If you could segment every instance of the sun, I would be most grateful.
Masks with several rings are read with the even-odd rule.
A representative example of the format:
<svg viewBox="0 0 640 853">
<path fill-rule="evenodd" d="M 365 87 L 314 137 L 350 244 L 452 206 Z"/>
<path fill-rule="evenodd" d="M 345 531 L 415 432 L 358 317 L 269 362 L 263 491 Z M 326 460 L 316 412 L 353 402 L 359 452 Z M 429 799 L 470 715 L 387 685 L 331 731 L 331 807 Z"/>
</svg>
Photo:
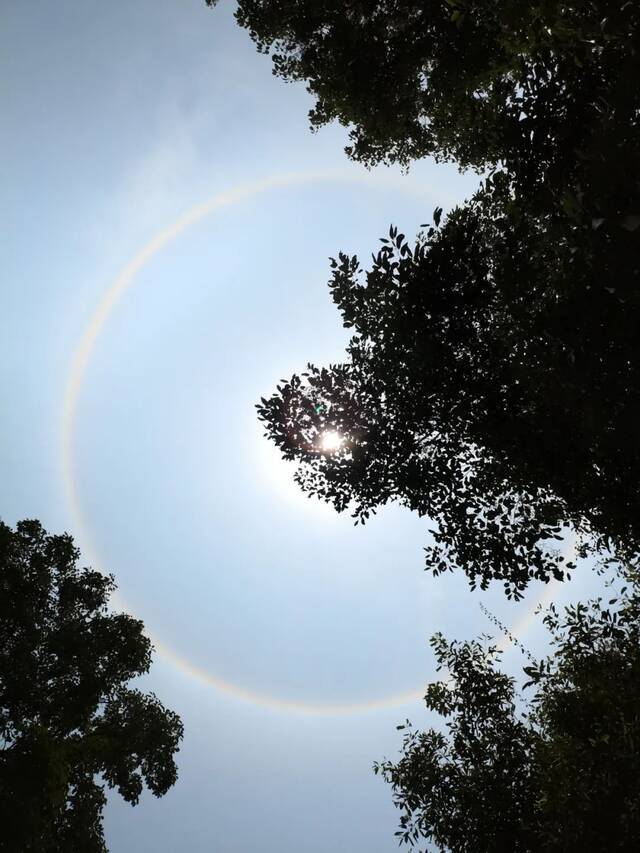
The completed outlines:
<svg viewBox="0 0 640 853">
<path fill-rule="evenodd" d="M 322 432 L 320 443 L 321 449 L 324 451 L 330 452 L 338 450 L 344 442 L 344 439 L 342 435 L 336 431 L 330 431 Z"/>
</svg>

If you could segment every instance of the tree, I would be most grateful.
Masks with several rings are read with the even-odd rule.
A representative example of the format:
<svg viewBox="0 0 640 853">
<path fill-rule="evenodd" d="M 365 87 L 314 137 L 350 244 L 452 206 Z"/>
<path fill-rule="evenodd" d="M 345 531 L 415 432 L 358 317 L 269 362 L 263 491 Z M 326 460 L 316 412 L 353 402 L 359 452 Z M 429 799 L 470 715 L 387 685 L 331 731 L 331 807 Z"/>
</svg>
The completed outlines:
<svg viewBox="0 0 640 853">
<path fill-rule="evenodd" d="M 434 211 L 434 222 L 412 246 L 393 227 L 364 277 L 357 258 L 341 253 L 332 263 L 331 291 L 346 326 L 354 330 L 344 363 L 295 375 L 258 406 L 259 417 L 285 458 L 300 463 L 296 477 L 302 488 L 365 521 L 378 507 L 395 500 L 435 522 L 434 545 L 427 550 L 427 565 L 437 574 L 457 565 L 484 588 L 491 579 L 502 579 L 509 593 L 519 593 L 531 579 L 562 578 L 573 566 L 555 548 L 570 527 L 580 536 L 581 549 L 637 548 L 640 538 L 640 454 L 636 437 L 636 417 L 640 409 L 638 276 L 628 269 L 634 249 L 607 270 L 601 247 L 611 236 L 576 227 L 569 236 L 548 217 L 526 217 L 513 199 L 508 180 L 497 173 L 469 203 L 456 209 L 441 223 L 441 209 Z M 323 435 L 331 430 L 344 438 L 338 450 L 323 451 Z"/>
<path fill-rule="evenodd" d="M 600 599 L 568 608 L 562 617 L 552 606 L 544 620 L 551 637 L 553 653 L 523 670 L 534 693 L 527 703 L 517 692 L 515 680 L 496 669 L 500 652 L 482 642 L 448 642 L 438 633 L 431 642 L 440 669 L 447 669 L 447 679 L 429 685 L 425 699 L 428 708 L 446 720 L 445 732 L 434 728 L 421 733 L 407 722 L 400 760 L 375 764 L 374 769 L 392 786 L 395 805 L 402 811 L 398 837 L 411 846 L 427 841 L 451 853 L 537 853 L 582 850 L 633 851 L 640 836 L 640 580 L 637 562 L 622 572 L 628 583 L 606 608 Z"/>
<path fill-rule="evenodd" d="M 174 758 L 184 731 L 179 717 L 152 695 L 127 686 L 131 678 L 149 671 L 152 649 L 139 620 L 107 611 L 108 598 L 115 587 L 113 577 L 76 565 L 80 555 L 70 535 L 48 535 L 38 521 L 21 521 L 14 530 L 0 521 L 0 849 L 17 853 L 102 853 L 106 851 L 101 814 L 107 798 L 97 776 L 110 788 L 116 788 L 125 800 L 135 806 L 145 785 L 157 796 L 162 796 L 177 780 Z"/>
<path fill-rule="evenodd" d="M 362 286 L 357 283 L 358 260 L 341 254 L 331 284 L 347 325 L 357 328 L 345 364 L 295 377 L 259 409 L 268 434 L 289 458 L 303 461 L 298 478 L 303 487 L 343 509 L 351 504 L 362 522 L 380 505 L 394 498 L 437 522 L 435 547 L 428 549 L 428 563 L 436 573 L 460 564 L 475 583 L 501 578 L 510 593 L 522 590 L 530 578 L 564 577 L 563 556 L 549 549 L 568 525 L 599 548 L 639 543 L 638 454 L 634 437 L 638 394 L 637 321 L 640 286 L 640 40 L 640 7 L 628 2 L 615 9 L 603 0 L 511 2 L 439 0 L 435 2 L 239 0 L 236 17 L 263 52 L 272 54 L 274 73 L 288 80 L 305 80 L 316 101 L 310 120 L 315 128 L 335 118 L 351 129 L 350 155 L 368 165 L 389 160 L 405 165 L 427 154 L 490 173 L 476 197 L 412 247 L 394 229 Z M 340 454 L 318 454 L 318 436 L 328 423 L 346 435 Z"/>
<path fill-rule="evenodd" d="M 640 223 L 640 8 L 633 2 L 612 4 L 607 0 L 531 0 L 436 0 L 427 3 L 414 0 L 295 0 L 239 0 L 235 18 L 248 31 L 260 51 L 272 55 L 274 73 L 287 80 L 304 80 L 316 103 L 309 116 L 313 129 L 335 120 L 349 128 L 350 144 L 346 150 L 351 157 L 368 165 L 383 162 L 408 163 L 428 155 L 480 170 L 503 165 L 520 197 L 538 210 L 555 209 L 564 216 L 605 219 L 606 227 L 637 227 Z"/>
</svg>

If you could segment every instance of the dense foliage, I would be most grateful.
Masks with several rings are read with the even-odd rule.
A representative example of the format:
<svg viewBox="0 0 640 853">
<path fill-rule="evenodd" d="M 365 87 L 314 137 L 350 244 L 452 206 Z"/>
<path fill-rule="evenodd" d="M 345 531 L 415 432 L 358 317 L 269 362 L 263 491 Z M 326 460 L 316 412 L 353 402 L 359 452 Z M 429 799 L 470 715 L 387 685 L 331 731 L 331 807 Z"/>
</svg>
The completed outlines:
<svg viewBox="0 0 640 853">
<path fill-rule="evenodd" d="M 346 326 L 354 330 L 345 363 L 321 369 L 313 367 L 279 386 L 277 393 L 257 408 L 270 436 L 286 458 L 300 462 L 297 478 L 303 489 L 364 520 L 380 506 L 394 499 L 436 522 L 435 545 L 427 551 L 428 566 L 437 573 L 460 565 L 474 582 L 501 578 L 510 592 L 523 589 L 530 578 L 563 577 L 564 557 L 555 548 L 569 526 L 579 534 L 583 545 L 598 548 L 636 547 L 640 539 L 640 450 L 637 440 L 637 414 L 640 409 L 640 304 L 637 277 L 621 254 L 619 267 L 603 268 L 601 246 L 609 237 L 577 229 L 568 237 L 546 217 L 525 217 L 513 203 L 507 182 L 497 174 L 470 203 L 457 209 L 423 233 L 414 246 L 393 228 L 364 276 L 357 258 L 341 254 L 334 265 L 330 287 Z M 344 440 L 338 451 L 322 451 L 322 436 L 327 430 L 340 432 Z M 629 235 L 628 258 L 639 255 Z"/>
<path fill-rule="evenodd" d="M 526 669 L 536 694 L 520 712 L 514 681 L 495 669 L 497 650 L 478 643 L 447 643 L 439 634 L 432 640 L 436 656 L 451 677 L 427 690 L 427 706 L 447 719 L 448 732 L 407 730 L 401 761 L 379 765 L 403 813 L 399 836 L 411 844 L 425 840 L 453 853 L 635 849 L 640 832 L 640 627 L 637 556 L 640 551 L 640 452 L 636 436 L 640 391 L 640 4 L 605 0 L 347 0 L 238 0 L 236 16 L 261 51 L 271 55 L 276 76 L 305 82 L 315 101 L 310 117 L 313 129 L 336 119 L 349 130 L 348 155 L 368 166 L 431 156 L 486 173 L 477 196 L 445 217 L 436 209 L 433 223 L 412 245 L 393 227 L 365 274 L 357 258 L 342 253 L 333 262 L 332 295 L 352 336 L 344 363 L 296 374 L 258 407 L 267 435 L 298 468 L 296 478 L 303 489 L 364 521 L 382 505 L 397 500 L 436 525 L 426 563 L 436 574 L 460 565 L 475 586 L 498 578 L 516 597 L 531 579 L 564 578 L 573 567 L 560 549 L 570 530 L 577 536 L 578 552 L 623 555 L 631 587 L 614 611 L 597 601 L 545 617 L 556 650 L 547 660 Z"/>
<path fill-rule="evenodd" d="M 607 0 L 427 0 L 239 0 L 236 16 L 261 51 L 272 55 L 274 73 L 287 80 L 304 80 L 316 103 L 309 116 L 314 129 L 335 119 L 350 129 L 349 155 L 369 165 L 387 160 L 407 164 L 426 155 L 481 169 L 502 164 L 529 208 L 562 210 L 570 215 L 605 219 L 609 225 L 631 227 L 640 221 L 640 86 L 640 6 L 634 2 L 611 3 Z"/>
<path fill-rule="evenodd" d="M 315 127 L 336 118 L 351 129 L 350 155 L 368 164 L 432 156 L 491 171 L 475 198 L 410 245 L 394 228 L 363 283 L 357 259 L 342 254 L 334 265 L 333 294 L 348 327 L 356 329 L 345 364 L 296 376 L 259 409 L 268 433 L 287 457 L 303 462 L 297 478 L 305 489 L 364 519 L 379 506 L 394 498 L 437 522 L 435 546 L 428 551 L 428 563 L 436 573 L 460 564 L 474 582 L 502 578 L 510 592 L 522 590 L 529 578 L 564 577 L 564 556 L 553 549 L 569 525 L 596 548 L 638 545 L 640 459 L 634 436 L 640 389 L 638 378 L 640 276 L 640 6 L 627 2 L 614 9 L 602 0 L 511 2 L 440 0 L 434 2 L 239 0 L 236 15 L 261 50 L 272 55 L 276 75 L 306 81 L 317 102 L 310 119 Z M 322 433 L 331 428 L 346 437 L 339 453 L 319 453 Z"/>
<path fill-rule="evenodd" d="M 385 761 L 374 768 L 392 785 L 395 803 L 402 812 L 399 838 L 413 846 L 426 840 L 451 853 L 503 853 L 582 850 L 634 851 L 640 834 L 640 580 L 637 563 L 624 569 L 625 585 L 606 607 L 600 599 L 570 607 L 561 616 L 552 606 L 544 620 L 551 636 L 552 652 L 547 658 L 523 669 L 534 694 L 526 701 L 517 693 L 515 680 L 496 669 L 499 652 L 485 642 L 447 642 L 440 634 L 431 639 L 439 667 L 448 671 L 446 680 L 429 685 L 425 699 L 428 708 L 447 721 L 444 730 L 419 731 L 406 724 L 401 758 L 396 763 Z"/>
<path fill-rule="evenodd" d="M 131 678 L 149 671 L 152 645 L 142 632 L 142 623 L 127 615 L 108 612 L 107 601 L 114 588 L 113 578 L 76 565 L 80 555 L 69 535 L 48 535 L 37 521 L 21 521 L 15 531 L 0 521 L 0 849 L 17 853 L 102 853 L 105 849 L 101 815 L 106 800 L 101 780 L 135 806 L 145 785 L 159 797 L 176 782 L 177 771 L 174 759 L 183 731 L 180 719 L 154 696 L 127 686 Z"/>
</svg>

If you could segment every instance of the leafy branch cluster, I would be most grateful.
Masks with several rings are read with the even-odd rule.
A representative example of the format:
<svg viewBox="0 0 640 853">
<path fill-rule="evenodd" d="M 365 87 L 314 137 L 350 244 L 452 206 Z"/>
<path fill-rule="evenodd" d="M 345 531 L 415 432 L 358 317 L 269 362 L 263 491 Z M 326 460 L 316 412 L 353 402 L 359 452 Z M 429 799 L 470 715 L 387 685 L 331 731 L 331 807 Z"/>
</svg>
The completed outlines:
<svg viewBox="0 0 640 853">
<path fill-rule="evenodd" d="M 639 542 L 640 468 L 635 423 L 640 406 L 638 302 L 634 276 L 618 279 L 619 268 L 606 275 L 591 232 L 573 231 L 569 237 L 547 217 L 527 218 L 514 211 L 508 181 L 495 174 L 471 201 L 441 219 L 441 210 L 413 245 L 392 226 L 365 275 L 357 258 L 342 253 L 332 263 L 331 291 L 346 326 L 354 331 L 345 363 L 320 369 L 310 364 L 302 376 L 295 375 L 257 408 L 267 434 L 287 458 L 301 463 L 296 478 L 303 489 L 364 521 L 382 505 L 394 499 L 435 522 L 434 543 L 427 551 L 427 564 L 436 574 L 459 566 L 484 588 L 492 578 L 503 581 L 509 593 L 519 594 L 531 578 L 565 577 L 565 557 L 552 547 L 572 530 L 580 537 L 580 551 L 614 548 Z M 338 430 L 346 439 L 339 453 L 318 453 L 320 437 L 326 429 Z"/>
<path fill-rule="evenodd" d="M 431 642 L 440 670 L 446 670 L 448 678 L 429 685 L 425 699 L 428 708 L 446 720 L 445 730 L 418 731 L 407 721 L 400 760 L 379 762 L 374 768 L 392 787 L 395 803 L 402 813 L 398 838 L 414 847 L 426 842 L 450 853 L 510 853 L 514 851 L 633 850 L 640 831 L 640 769 L 637 759 L 640 748 L 640 578 L 637 559 L 621 569 L 618 594 L 604 604 L 601 598 L 567 608 L 561 616 L 552 605 L 543 619 L 550 635 L 553 653 L 522 670 L 528 681 L 520 686 L 497 668 L 501 652 L 478 642 L 448 642 L 438 633 Z M 519 691 L 534 690 L 526 703 Z"/>
<path fill-rule="evenodd" d="M 638 27 L 640 12 L 635 2 L 612 4 L 606 0 L 533 0 L 527 4 L 516 0 L 349 0 L 296 0 L 239 0 L 235 16 L 262 52 L 271 54 L 274 74 L 286 80 L 303 80 L 316 102 L 309 115 L 313 130 L 335 120 L 349 129 L 348 156 L 369 166 L 388 161 L 408 167 L 412 161 L 429 156 L 479 170 L 501 165 L 512 178 L 519 194 L 539 209 L 557 209 L 578 217 L 582 208 L 595 217 L 631 227 L 640 222 L 637 183 L 640 167 L 637 139 L 640 123 Z"/>
<path fill-rule="evenodd" d="M 135 806 L 145 786 L 156 796 L 163 796 L 177 779 L 174 756 L 184 731 L 178 715 L 164 708 L 156 696 L 127 686 L 130 679 L 148 672 L 151 662 L 151 643 L 142 633 L 143 623 L 125 614 L 115 614 L 107 610 L 108 599 L 115 587 L 113 577 L 78 567 L 79 552 L 68 535 L 49 536 L 37 521 L 21 521 L 14 531 L 0 521 L 0 824 L 8 850 L 54 853 L 105 851 L 101 814 L 107 798 L 99 778 Z"/>
</svg>

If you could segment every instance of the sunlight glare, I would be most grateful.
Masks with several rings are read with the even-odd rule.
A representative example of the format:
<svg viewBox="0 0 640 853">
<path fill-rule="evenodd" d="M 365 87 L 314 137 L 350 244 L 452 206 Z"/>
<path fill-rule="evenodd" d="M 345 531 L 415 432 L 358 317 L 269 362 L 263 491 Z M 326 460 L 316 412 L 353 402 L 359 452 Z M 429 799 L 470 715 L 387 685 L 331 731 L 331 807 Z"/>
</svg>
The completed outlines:
<svg viewBox="0 0 640 853">
<path fill-rule="evenodd" d="M 321 437 L 321 446 L 322 450 L 331 452 L 339 449 L 345 439 L 336 431 L 325 431 Z"/>
</svg>

